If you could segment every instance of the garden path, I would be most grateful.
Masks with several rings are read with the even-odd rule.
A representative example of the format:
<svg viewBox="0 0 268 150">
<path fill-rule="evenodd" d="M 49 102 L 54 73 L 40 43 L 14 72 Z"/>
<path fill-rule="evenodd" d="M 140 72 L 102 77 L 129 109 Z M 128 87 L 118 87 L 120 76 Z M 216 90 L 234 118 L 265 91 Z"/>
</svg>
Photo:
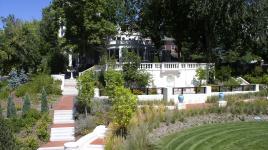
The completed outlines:
<svg viewBox="0 0 268 150">
<path fill-rule="evenodd" d="M 64 87 L 61 98 L 59 100 L 53 108 L 54 111 L 53 124 L 51 125 L 51 129 L 50 138 L 49 142 L 41 146 L 38 150 L 63 150 L 64 148 L 64 143 L 68 142 L 75 141 L 74 132 L 75 134 L 75 126 L 73 116 L 74 99 L 77 94 L 78 94 L 78 90 L 76 88 L 76 80 L 65 80 L 64 85 Z"/>
</svg>

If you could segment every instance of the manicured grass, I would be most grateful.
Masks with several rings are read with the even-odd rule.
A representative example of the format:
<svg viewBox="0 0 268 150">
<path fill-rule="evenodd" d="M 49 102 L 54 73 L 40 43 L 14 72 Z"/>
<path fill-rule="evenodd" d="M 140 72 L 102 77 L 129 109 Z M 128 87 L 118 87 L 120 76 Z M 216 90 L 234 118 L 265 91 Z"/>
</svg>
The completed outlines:
<svg viewBox="0 0 268 150">
<path fill-rule="evenodd" d="M 268 122 L 240 122 L 238 123 L 228 123 L 222 124 L 206 125 L 189 129 L 178 133 L 175 133 L 167 137 L 163 137 L 161 141 L 157 144 L 156 149 L 167 150 L 268 150 Z"/>
</svg>

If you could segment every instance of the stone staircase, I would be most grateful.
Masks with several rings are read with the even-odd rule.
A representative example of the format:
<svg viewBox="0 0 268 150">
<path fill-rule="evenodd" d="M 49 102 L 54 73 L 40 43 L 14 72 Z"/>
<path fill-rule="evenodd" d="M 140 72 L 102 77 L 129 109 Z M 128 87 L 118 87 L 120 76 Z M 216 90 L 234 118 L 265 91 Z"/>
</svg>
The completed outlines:
<svg viewBox="0 0 268 150">
<path fill-rule="evenodd" d="M 64 81 L 64 88 L 62 94 L 63 95 L 58 102 L 54 107 L 53 123 L 51 127 L 50 140 L 51 141 L 46 144 L 41 146 L 38 150 L 63 150 L 64 148 L 64 143 L 69 142 L 75 141 L 75 135 L 74 137 L 75 132 L 75 128 L 73 116 L 73 111 L 74 99 L 76 95 L 77 97 L 78 91 L 76 88 L 76 80 L 72 79 L 73 80 L 69 79 Z"/>
<path fill-rule="evenodd" d="M 78 90 L 76 89 L 76 85 L 77 83 L 75 79 L 66 79 L 64 83 L 64 88 L 62 94 L 63 95 L 70 95 L 74 96 L 78 95 Z"/>
<path fill-rule="evenodd" d="M 63 124 L 70 123 L 74 123 L 73 116 L 73 110 L 54 110 L 54 114 L 53 121 L 54 124 Z"/>
</svg>

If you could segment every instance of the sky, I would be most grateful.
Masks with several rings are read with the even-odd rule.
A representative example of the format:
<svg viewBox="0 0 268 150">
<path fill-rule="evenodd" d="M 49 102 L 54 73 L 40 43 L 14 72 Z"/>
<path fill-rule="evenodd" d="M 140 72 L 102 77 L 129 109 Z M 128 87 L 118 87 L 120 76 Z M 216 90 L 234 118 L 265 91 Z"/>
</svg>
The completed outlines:
<svg viewBox="0 0 268 150">
<path fill-rule="evenodd" d="M 48 6 L 49 5 L 51 0 L 0 0 L 0 17 L 6 17 L 10 14 L 14 14 L 16 18 L 22 19 L 22 20 L 26 21 L 30 21 L 34 19 L 39 20 L 41 20 L 42 16 L 42 9 Z M 0 28 L 4 27 L 3 26 L 2 22 L 0 20 Z"/>
</svg>

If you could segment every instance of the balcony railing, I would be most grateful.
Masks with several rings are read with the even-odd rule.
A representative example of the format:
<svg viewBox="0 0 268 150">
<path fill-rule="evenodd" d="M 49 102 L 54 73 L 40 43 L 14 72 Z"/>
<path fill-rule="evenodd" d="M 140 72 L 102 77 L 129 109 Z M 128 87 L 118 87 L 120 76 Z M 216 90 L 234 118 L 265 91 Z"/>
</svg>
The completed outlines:
<svg viewBox="0 0 268 150">
<path fill-rule="evenodd" d="M 139 69 L 148 70 L 170 70 L 187 69 L 194 69 L 201 68 L 205 69 L 207 64 L 205 63 L 141 63 L 139 67 Z M 122 63 L 118 63 L 115 65 L 115 69 L 121 70 L 123 65 Z"/>
</svg>

